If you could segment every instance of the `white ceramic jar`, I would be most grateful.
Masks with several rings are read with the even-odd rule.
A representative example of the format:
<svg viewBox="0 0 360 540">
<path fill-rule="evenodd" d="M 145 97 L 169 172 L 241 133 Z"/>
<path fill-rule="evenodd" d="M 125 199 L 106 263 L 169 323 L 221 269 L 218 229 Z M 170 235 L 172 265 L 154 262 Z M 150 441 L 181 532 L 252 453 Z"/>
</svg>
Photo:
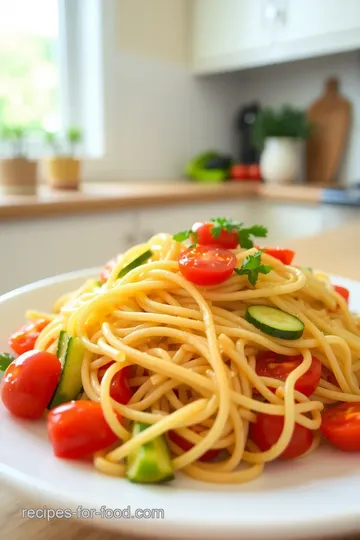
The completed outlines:
<svg viewBox="0 0 360 540">
<path fill-rule="evenodd" d="M 271 137 L 266 139 L 264 148 L 260 160 L 260 167 L 262 176 L 265 182 L 281 184 L 288 184 L 297 182 L 301 180 L 302 173 L 303 141 L 294 138 L 278 137 Z"/>
</svg>

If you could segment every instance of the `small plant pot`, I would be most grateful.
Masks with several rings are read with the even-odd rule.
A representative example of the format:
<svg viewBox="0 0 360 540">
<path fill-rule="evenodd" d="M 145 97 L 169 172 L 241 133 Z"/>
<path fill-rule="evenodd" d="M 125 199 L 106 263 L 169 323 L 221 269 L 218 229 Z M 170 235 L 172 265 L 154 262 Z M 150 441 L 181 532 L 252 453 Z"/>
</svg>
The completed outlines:
<svg viewBox="0 0 360 540">
<path fill-rule="evenodd" d="M 1 161 L 0 186 L 0 193 L 6 195 L 31 195 L 36 193 L 37 185 L 37 162 L 29 160 L 25 158 L 15 158 L 11 159 L 6 159 Z"/>
<path fill-rule="evenodd" d="M 48 165 L 49 185 L 54 189 L 60 189 L 69 190 L 69 189 L 78 190 L 80 183 L 80 161 L 69 157 L 57 157 L 49 160 Z"/>
</svg>

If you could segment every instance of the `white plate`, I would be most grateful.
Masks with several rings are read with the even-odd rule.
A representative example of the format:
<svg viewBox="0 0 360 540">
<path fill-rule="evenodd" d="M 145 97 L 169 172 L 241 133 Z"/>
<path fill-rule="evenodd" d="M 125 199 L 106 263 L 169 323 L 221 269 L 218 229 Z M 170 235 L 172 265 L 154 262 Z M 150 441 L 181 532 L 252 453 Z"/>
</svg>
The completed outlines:
<svg viewBox="0 0 360 540">
<path fill-rule="evenodd" d="M 109 519 L 94 515 L 88 522 L 100 526 L 147 536 L 219 539 L 235 538 L 240 539 L 280 539 L 314 537 L 360 531 L 360 455 L 345 454 L 325 447 L 307 458 L 293 462 L 269 464 L 261 478 L 245 485 L 219 487 L 190 480 L 180 475 L 172 485 L 150 487 L 134 485 L 123 479 L 108 477 L 97 472 L 89 465 L 57 459 L 53 456 L 43 421 L 29 422 L 14 420 L 0 404 L 0 456 L 1 476 L 36 499 L 39 507 L 70 509 L 75 512 L 79 506 L 98 511 L 104 504 L 109 510 L 130 508 L 132 513 L 137 509 L 164 509 L 164 519 Z M 37 282 L 0 297 L 0 350 L 7 350 L 7 336 L 23 322 L 25 310 L 31 308 L 42 310 L 50 309 L 60 295 L 80 285 L 84 279 L 97 273 L 93 269 Z M 360 311 L 360 283 L 336 277 L 335 282 L 351 288 L 352 309 Z"/>
</svg>

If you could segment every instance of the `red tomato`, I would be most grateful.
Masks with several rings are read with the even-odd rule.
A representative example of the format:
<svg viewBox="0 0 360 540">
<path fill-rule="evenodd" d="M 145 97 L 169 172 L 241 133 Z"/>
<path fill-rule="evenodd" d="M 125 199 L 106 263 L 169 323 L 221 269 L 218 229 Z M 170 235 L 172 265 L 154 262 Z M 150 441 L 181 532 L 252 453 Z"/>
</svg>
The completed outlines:
<svg viewBox="0 0 360 540">
<path fill-rule="evenodd" d="M 198 247 L 188 249 L 181 253 L 178 260 L 180 271 L 187 280 L 197 285 L 204 286 L 216 285 L 221 283 L 230 277 L 236 267 L 237 261 L 236 256 L 230 251 L 225 249 L 214 247 L 196 246 Z"/>
<path fill-rule="evenodd" d="M 278 440 L 282 432 L 284 422 L 284 418 L 281 416 L 268 415 L 263 413 L 257 413 L 256 423 L 250 423 L 250 437 L 252 440 L 259 448 L 262 452 L 269 450 Z M 291 459 L 299 457 L 307 451 L 311 446 L 313 439 L 312 431 L 296 423 L 295 425 L 292 437 L 287 447 L 279 457 L 281 459 Z"/>
<path fill-rule="evenodd" d="M 192 448 L 194 445 L 179 435 L 174 431 L 169 431 L 168 433 L 169 439 L 186 452 Z M 219 449 L 216 449 L 208 451 L 199 458 L 199 460 L 204 462 L 211 461 L 219 455 L 220 451 Z"/>
<path fill-rule="evenodd" d="M 100 283 L 103 284 L 107 281 L 113 269 L 117 263 L 117 256 L 106 263 L 100 274 L 99 279 Z"/>
<path fill-rule="evenodd" d="M 320 430 L 327 440 L 334 446 L 344 451 L 360 451 L 360 402 L 355 402 L 353 403 L 342 403 L 329 408 L 322 414 L 322 424 Z"/>
<path fill-rule="evenodd" d="M 347 303 L 349 300 L 349 294 L 350 296 L 349 290 L 344 287 L 337 285 L 333 285 L 334 290 L 343 297 L 346 301 Z"/>
<path fill-rule="evenodd" d="M 229 232 L 223 229 L 218 237 L 214 238 L 211 232 L 212 228 L 214 227 L 214 223 L 195 223 L 192 229 L 196 234 L 196 238 L 192 236 L 192 242 L 196 242 L 201 245 L 213 245 L 228 249 L 235 249 L 239 243 L 238 236 L 237 232 Z"/>
<path fill-rule="evenodd" d="M 289 249 L 284 249 L 277 247 L 273 248 L 269 247 L 268 248 L 264 248 L 264 253 L 265 253 L 279 260 L 284 264 L 289 266 L 292 262 L 294 258 L 295 254 L 295 252 Z"/>
<path fill-rule="evenodd" d="M 14 352 L 19 355 L 34 349 L 35 343 L 42 330 L 49 324 L 49 321 L 45 319 L 38 319 L 38 320 L 30 322 L 26 324 L 17 331 L 10 336 L 9 341 L 9 345 Z"/>
<path fill-rule="evenodd" d="M 36 419 L 41 417 L 48 405 L 54 393 L 60 378 L 61 370 L 61 363 L 55 355 L 47 352 L 37 351 L 28 351 L 14 360 L 5 371 L 1 382 L 0 393 L 2 401 L 5 406 L 13 415 L 21 418 Z"/>
<path fill-rule="evenodd" d="M 249 178 L 248 167 L 247 165 L 241 164 L 235 164 L 237 165 L 233 165 L 230 171 L 231 178 L 237 180 L 245 180 Z"/>
<path fill-rule="evenodd" d="M 335 376 L 332 371 L 325 366 L 323 366 L 322 369 L 322 376 L 321 378 L 325 380 L 327 382 L 339 387 L 339 385 Z"/>
<path fill-rule="evenodd" d="M 273 378 L 285 381 L 291 372 L 295 369 L 302 363 L 303 359 L 302 355 L 289 357 L 279 355 L 270 351 L 259 355 L 256 361 L 256 373 L 260 376 Z M 322 372 L 322 363 L 316 358 L 312 356 L 312 363 L 308 371 L 298 379 L 295 385 L 295 389 L 307 396 L 309 396 L 313 394 L 319 383 Z"/>
<path fill-rule="evenodd" d="M 132 391 L 130 385 L 129 387 L 128 378 L 130 373 L 129 368 L 132 366 L 127 366 L 122 369 L 116 373 L 112 379 L 110 386 L 110 394 L 113 399 L 119 403 L 126 405 L 130 400 L 132 396 Z M 113 363 L 111 362 L 99 370 L 99 378 L 100 383 L 105 373 L 106 369 Z"/>
<path fill-rule="evenodd" d="M 62 458 L 79 459 L 89 456 L 96 452 L 106 448 L 117 441 L 118 437 L 113 432 L 108 425 L 104 417 L 100 403 L 96 402 L 79 400 L 63 404 L 51 410 L 48 416 L 48 434 L 55 455 Z"/>
<path fill-rule="evenodd" d="M 253 164 L 248 167 L 248 177 L 253 180 L 261 180 L 262 178 L 262 177 L 259 164 Z"/>
</svg>

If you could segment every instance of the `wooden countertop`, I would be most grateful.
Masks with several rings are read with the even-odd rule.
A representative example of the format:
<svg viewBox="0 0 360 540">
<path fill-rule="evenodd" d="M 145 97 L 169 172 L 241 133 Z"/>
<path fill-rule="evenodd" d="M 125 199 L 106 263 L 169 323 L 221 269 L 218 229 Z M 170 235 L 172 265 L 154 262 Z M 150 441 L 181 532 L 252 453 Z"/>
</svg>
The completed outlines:
<svg viewBox="0 0 360 540">
<path fill-rule="evenodd" d="M 267 185 L 254 182 L 230 182 L 222 184 L 202 184 L 183 180 L 175 182 L 163 183 L 92 183 L 84 184 L 79 191 L 53 191 L 45 186 L 39 186 L 37 195 L 4 195 L 0 196 L 0 220 L 13 220 L 35 218 L 47 216 L 75 214 L 104 211 L 114 211 L 120 208 L 141 207 L 156 205 L 187 203 L 194 203 L 202 201 L 235 200 L 233 198 L 258 197 L 299 202 L 314 203 L 320 202 L 322 191 L 320 187 L 298 186 L 285 186 Z"/>
<path fill-rule="evenodd" d="M 49 522 L 45 520 L 27 520 L 21 518 L 21 509 L 36 506 L 25 499 L 22 494 L 9 487 L 1 485 L 0 496 L 0 528 L 3 532 L 3 537 L 15 540 L 35 540 L 40 537 L 49 540 L 57 540 L 83 538 L 90 540 L 130 540 L 130 538 L 118 534 L 92 528 L 74 520 L 53 520 Z M 330 273 L 341 275 L 345 277 L 356 279 L 360 279 L 360 256 L 353 248 L 355 239 L 360 237 L 360 220 L 349 225 L 306 238 L 294 239 L 291 246 L 296 252 L 296 259 L 298 264 L 321 269 Z M 360 540 L 360 534 L 348 538 L 348 540 Z M 346 540 L 342 535 L 341 540 Z M 308 540 L 312 540 L 309 536 Z"/>
</svg>

